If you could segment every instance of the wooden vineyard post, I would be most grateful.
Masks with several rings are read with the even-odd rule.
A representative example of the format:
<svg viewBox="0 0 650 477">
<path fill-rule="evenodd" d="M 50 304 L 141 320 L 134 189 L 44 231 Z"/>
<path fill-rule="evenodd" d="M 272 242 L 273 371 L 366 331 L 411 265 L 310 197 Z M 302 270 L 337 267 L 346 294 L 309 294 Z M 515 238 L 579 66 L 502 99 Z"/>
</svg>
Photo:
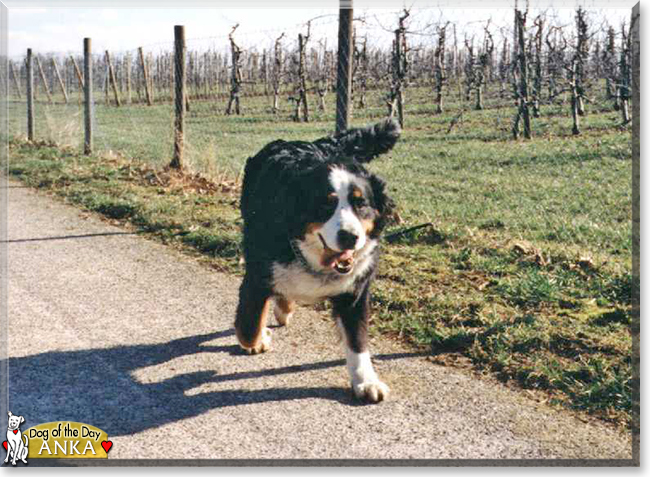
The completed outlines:
<svg viewBox="0 0 650 477">
<path fill-rule="evenodd" d="M 185 109 L 186 87 L 185 45 L 185 31 L 184 26 L 177 25 L 174 29 L 175 41 L 175 113 L 174 136 L 174 155 L 170 165 L 171 168 L 182 169 L 184 146 L 184 123 Z"/>
<path fill-rule="evenodd" d="M 145 60 L 142 47 L 139 47 L 138 50 L 139 57 L 143 75 L 146 99 L 149 106 L 153 105 L 152 98 L 150 89 L 148 69 Z"/>
<path fill-rule="evenodd" d="M 56 62 L 54 58 L 52 58 L 52 64 L 60 87 L 66 104 L 69 102 L 67 92 L 64 83 L 62 79 Z"/>
<path fill-rule="evenodd" d="M 114 95 L 116 106 L 121 106 L 121 104 L 117 87 L 117 84 L 114 71 L 109 52 L 107 49 L 105 52 L 105 56 L 108 67 L 109 75 L 109 81 L 111 84 Z"/>
<path fill-rule="evenodd" d="M 92 118 L 93 107 L 92 74 L 92 63 L 91 38 L 84 38 L 84 95 L 85 99 L 84 112 L 85 135 L 84 148 L 84 154 L 88 155 L 92 153 L 93 143 Z"/>
<path fill-rule="evenodd" d="M 13 78 L 19 100 L 22 96 L 22 94 L 20 86 L 20 82 L 18 78 L 17 72 L 16 72 L 14 63 L 10 61 L 10 70 Z"/>
<path fill-rule="evenodd" d="M 71 59 L 74 67 L 75 72 L 79 85 L 79 86 L 83 91 L 84 87 L 84 80 L 78 65 L 74 57 L 74 56 L 71 55 Z"/>
<path fill-rule="evenodd" d="M 132 98 L 131 75 L 131 54 L 127 52 L 126 59 L 126 84 L 127 100 L 127 104 L 132 104 Z"/>
<path fill-rule="evenodd" d="M 27 134 L 29 142 L 34 140 L 34 87 L 33 64 L 32 48 L 28 48 L 27 51 L 26 67 L 27 77 Z"/>
<path fill-rule="evenodd" d="M 350 108 L 352 81 L 352 58 L 353 48 L 352 37 L 353 15 L 352 1 L 349 2 L 349 8 L 343 8 L 344 1 L 340 1 L 338 48 L 337 90 L 336 132 L 340 133 L 344 131 L 348 128 L 350 117 Z"/>
<path fill-rule="evenodd" d="M 40 77 L 42 81 L 43 87 L 45 91 L 49 101 L 51 104 L 53 101 L 52 97 L 43 69 L 40 60 L 38 56 L 36 56 L 36 60 L 39 71 Z"/>
</svg>

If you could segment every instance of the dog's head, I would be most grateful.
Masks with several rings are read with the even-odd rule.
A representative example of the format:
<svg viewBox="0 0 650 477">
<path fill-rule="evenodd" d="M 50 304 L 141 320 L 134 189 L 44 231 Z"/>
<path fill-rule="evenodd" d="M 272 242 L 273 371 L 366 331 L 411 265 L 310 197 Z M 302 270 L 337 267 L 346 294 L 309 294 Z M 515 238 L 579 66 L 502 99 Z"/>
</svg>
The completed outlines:
<svg viewBox="0 0 650 477">
<path fill-rule="evenodd" d="M 302 191 L 297 195 L 298 201 L 295 206 L 294 241 L 305 258 L 314 269 L 335 274 L 346 275 L 354 270 L 356 260 L 365 255 L 374 248 L 393 205 L 392 200 L 386 195 L 384 182 L 354 161 L 340 161 L 327 163 L 309 172 L 309 176 L 300 181 Z"/>
<path fill-rule="evenodd" d="M 21 424 L 26 420 L 21 416 L 15 416 L 10 412 L 8 412 L 8 429 L 11 430 L 15 430 L 19 428 L 20 424 Z"/>
</svg>

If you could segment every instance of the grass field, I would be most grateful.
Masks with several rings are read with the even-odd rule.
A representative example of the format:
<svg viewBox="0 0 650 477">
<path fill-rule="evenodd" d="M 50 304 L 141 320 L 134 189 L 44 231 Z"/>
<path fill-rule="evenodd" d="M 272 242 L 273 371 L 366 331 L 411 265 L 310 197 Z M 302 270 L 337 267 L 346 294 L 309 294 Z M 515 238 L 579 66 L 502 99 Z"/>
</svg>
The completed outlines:
<svg viewBox="0 0 650 477">
<path fill-rule="evenodd" d="M 631 131 L 619 127 L 619 115 L 603 102 L 589 107 L 580 137 L 572 136 L 568 105 L 545 105 L 540 118 L 533 120 L 534 139 L 512 141 L 510 128 L 515 106 L 490 97 L 484 111 L 465 111 L 460 122 L 447 132 L 463 105 L 453 101 L 446 114 L 434 115 L 431 91 L 423 88 L 407 92 L 406 128 L 395 150 L 369 167 L 386 179 L 404 223 L 391 225 L 388 233 L 426 222 L 433 224 L 384 245 L 385 253 L 374 289 L 374 316 L 372 332 L 391 336 L 431 351 L 433 361 L 471 367 L 523 388 L 540 390 L 547 400 L 622 425 L 630 424 L 632 379 L 630 322 L 631 300 Z M 187 122 L 188 169 L 211 179 L 211 183 L 188 172 L 183 176 L 162 171 L 172 152 L 172 105 L 115 107 L 97 105 L 97 154 L 87 158 L 78 153 L 82 138 L 80 106 L 38 105 L 37 135 L 47 143 L 29 144 L 23 140 L 23 104 L 11 103 L 10 173 L 31 185 L 52 191 L 69 201 L 118 221 L 127 221 L 165 241 L 199 252 L 218 268 L 240 275 L 240 225 L 237 180 L 246 158 L 276 138 L 313 140 L 333 130 L 333 98 L 330 94 L 327 113 L 315 111 L 312 123 L 292 123 L 288 106 L 277 118 L 269 113 L 269 98 L 243 98 L 244 116 L 224 117 L 222 103 L 192 102 Z M 383 117 L 386 109 L 378 95 L 372 95 L 369 109 L 355 112 L 355 126 Z"/>
</svg>

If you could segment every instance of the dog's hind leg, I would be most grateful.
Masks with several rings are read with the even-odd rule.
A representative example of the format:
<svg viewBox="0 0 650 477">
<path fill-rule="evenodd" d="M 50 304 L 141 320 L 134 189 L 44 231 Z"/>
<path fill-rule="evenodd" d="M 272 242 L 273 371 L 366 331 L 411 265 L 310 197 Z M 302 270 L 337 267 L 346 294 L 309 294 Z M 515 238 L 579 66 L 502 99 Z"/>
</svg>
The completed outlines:
<svg viewBox="0 0 650 477">
<path fill-rule="evenodd" d="M 264 287 L 256 286 L 247 274 L 240 287 L 239 302 L 237 309 L 235 324 L 236 333 L 240 346 L 250 354 L 258 354 L 269 350 L 271 342 L 271 332 L 266 326 L 267 317 L 271 301 L 271 292 Z"/>
<path fill-rule="evenodd" d="M 23 436 L 25 440 L 24 443 L 21 436 L 21 448 L 20 457 L 21 461 L 25 464 L 27 464 L 27 460 L 26 459 L 28 455 L 28 444 L 29 440 L 26 435 L 23 435 Z"/>
<path fill-rule="evenodd" d="M 295 302 L 287 299 L 281 296 L 275 297 L 275 304 L 274 311 L 275 317 L 279 325 L 283 326 L 287 326 L 289 322 L 292 317 L 296 307 Z"/>
</svg>

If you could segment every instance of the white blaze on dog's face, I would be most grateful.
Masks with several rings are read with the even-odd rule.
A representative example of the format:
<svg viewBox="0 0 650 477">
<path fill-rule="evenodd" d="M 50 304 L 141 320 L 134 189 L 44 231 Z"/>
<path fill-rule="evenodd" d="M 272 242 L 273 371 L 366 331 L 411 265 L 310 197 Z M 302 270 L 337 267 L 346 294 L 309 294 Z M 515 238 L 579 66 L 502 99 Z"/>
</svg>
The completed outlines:
<svg viewBox="0 0 650 477">
<path fill-rule="evenodd" d="M 343 169 L 335 168 L 330 172 L 329 179 L 331 185 L 338 200 L 337 208 L 331 218 L 326 222 L 321 230 L 321 235 L 327 247 L 338 252 L 343 252 L 347 250 L 359 250 L 364 247 L 366 240 L 365 231 L 350 200 L 350 196 L 356 191 L 361 191 L 363 187 L 361 180 Z"/>
</svg>

